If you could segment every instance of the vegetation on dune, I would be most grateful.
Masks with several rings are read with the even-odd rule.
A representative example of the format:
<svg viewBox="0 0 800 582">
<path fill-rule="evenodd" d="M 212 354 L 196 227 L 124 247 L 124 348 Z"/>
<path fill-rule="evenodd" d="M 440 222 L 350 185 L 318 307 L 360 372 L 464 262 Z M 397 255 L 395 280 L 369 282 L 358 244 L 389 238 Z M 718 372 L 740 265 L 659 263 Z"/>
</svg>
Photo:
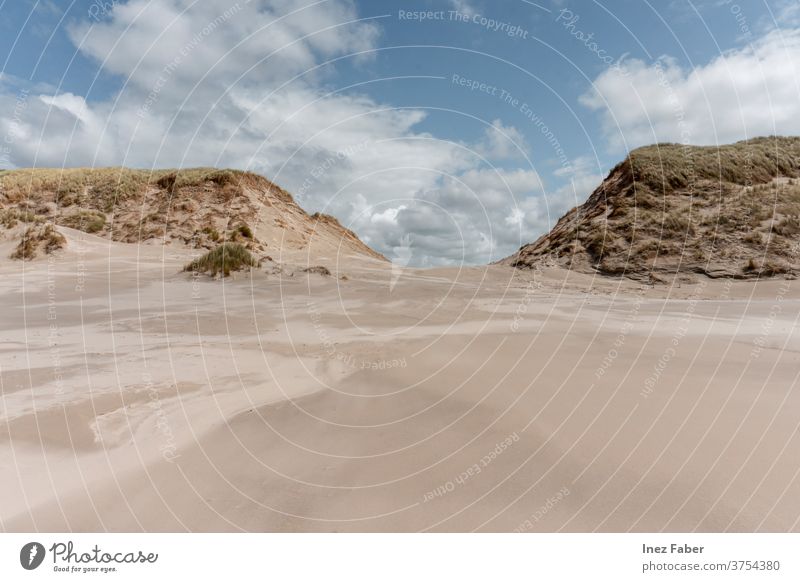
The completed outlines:
<svg viewBox="0 0 800 582">
<path fill-rule="evenodd" d="M 312 274 L 316 274 L 324 276 L 331 276 L 331 272 L 327 267 L 323 266 L 313 266 L 301 269 L 301 272 Z"/>
<path fill-rule="evenodd" d="M 34 168 L 0 171 L 0 235 L 20 238 L 20 223 L 49 222 L 95 234 L 123 243 L 140 243 L 157 238 L 167 244 L 175 242 L 196 248 L 211 249 L 224 242 L 239 243 L 251 251 L 264 252 L 269 244 L 258 237 L 273 238 L 272 229 L 295 231 L 308 245 L 308 227 L 320 226 L 322 238 L 336 237 L 357 252 L 385 259 L 362 243 L 354 233 L 342 227 L 334 218 L 319 214 L 310 217 L 295 203 L 291 194 L 260 175 L 240 170 L 208 168 L 141 170 L 113 167 L 109 168 L 68 168 L 62 169 Z"/>
<path fill-rule="evenodd" d="M 259 266 L 259 261 L 241 244 L 228 242 L 222 244 L 186 265 L 184 271 L 207 273 L 213 277 L 221 273 L 225 277 L 236 271 L 252 268 Z"/>
<path fill-rule="evenodd" d="M 177 182 L 177 172 L 170 172 L 166 174 L 155 180 L 155 183 L 161 188 L 171 195 L 175 193 Z"/>
<path fill-rule="evenodd" d="M 50 254 L 62 248 L 66 245 L 66 238 L 56 230 L 53 224 L 49 223 L 44 224 L 40 223 L 25 229 L 23 233 L 20 242 L 10 256 L 10 258 L 18 260 L 30 260 L 38 256 L 39 251 L 44 251 L 45 254 Z"/>
<path fill-rule="evenodd" d="M 220 239 L 220 235 L 216 228 L 208 226 L 205 226 L 200 232 L 208 237 L 212 241 L 217 243 Z"/>
<path fill-rule="evenodd" d="M 699 147 L 674 144 L 658 144 L 633 150 L 625 162 L 631 165 L 636 182 L 657 192 L 669 191 L 687 188 L 691 183 L 703 180 L 736 184 L 744 186 L 767 184 L 777 176 L 793 178 L 800 177 L 800 139 L 784 137 L 765 137 L 728 145 Z"/>
<path fill-rule="evenodd" d="M 134 170 L 123 168 L 109 168 L 41 169 L 0 170 L 0 225 L 10 230 L 20 222 L 32 222 L 31 216 L 94 234 L 106 233 L 115 240 L 123 242 L 139 242 L 154 238 L 176 238 L 195 247 L 211 248 L 223 241 L 241 242 L 250 248 L 261 247 L 251 227 L 263 203 L 259 198 L 265 193 L 275 194 L 278 198 L 292 202 L 291 196 L 261 176 L 238 170 L 207 168 L 149 170 Z M 247 197 L 246 188 L 254 194 Z"/>
<path fill-rule="evenodd" d="M 253 239 L 254 235 L 249 225 L 245 224 L 241 224 L 235 229 L 234 233 L 242 236 L 247 239 Z"/>
<path fill-rule="evenodd" d="M 800 147 L 800 138 L 773 137 L 756 139 L 720 147 L 697 147 L 668 144 L 649 146 L 632 151 L 625 161 L 617 165 L 584 204 L 568 212 L 549 233 L 530 245 L 525 245 L 508 262 L 513 266 L 528 267 L 545 255 L 571 268 L 586 268 L 608 274 L 623 274 L 639 277 L 658 272 L 703 272 L 717 276 L 742 277 L 769 276 L 800 272 Z"/>
<path fill-rule="evenodd" d="M 8 229 L 13 228 L 20 223 L 30 223 L 43 222 L 43 219 L 35 216 L 33 212 L 26 210 L 20 210 L 12 208 L 0 210 L 0 225 Z"/>
<path fill-rule="evenodd" d="M 80 210 L 62 215 L 57 221 L 62 225 L 92 234 L 98 233 L 105 227 L 106 221 L 106 215 L 96 211 Z"/>
<path fill-rule="evenodd" d="M 63 209 L 79 205 L 82 209 L 110 213 L 126 202 L 142 198 L 151 189 L 161 189 L 172 196 L 182 189 L 202 189 L 208 184 L 223 188 L 227 201 L 239 195 L 244 187 L 278 189 L 262 176 L 240 170 L 220 170 L 213 168 L 196 168 L 181 170 L 136 170 L 117 168 L 18 169 L 0 171 L 0 205 L 26 204 L 32 201 L 52 203 Z"/>
</svg>

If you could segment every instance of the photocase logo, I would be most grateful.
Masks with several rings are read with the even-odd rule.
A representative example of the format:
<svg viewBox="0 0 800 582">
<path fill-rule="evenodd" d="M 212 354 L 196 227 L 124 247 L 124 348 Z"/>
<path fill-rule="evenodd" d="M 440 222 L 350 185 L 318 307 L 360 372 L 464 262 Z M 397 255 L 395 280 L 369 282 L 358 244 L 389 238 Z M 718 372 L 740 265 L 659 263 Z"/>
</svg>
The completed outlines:
<svg viewBox="0 0 800 582">
<path fill-rule="evenodd" d="M 20 562 L 23 568 L 27 570 L 33 570 L 40 566 L 45 557 L 45 549 L 43 545 L 37 542 L 29 542 L 23 546 L 20 552 Z"/>
<path fill-rule="evenodd" d="M 401 239 L 399 246 L 393 248 L 394 254 L 391 265 L 390 293 L 392 292 L 399 279 L 402 275 L 405 268 L 410 262 L 413 256 L 412 243 L 412 239 L 410 234 L 405 234 Z"/>
</svg>

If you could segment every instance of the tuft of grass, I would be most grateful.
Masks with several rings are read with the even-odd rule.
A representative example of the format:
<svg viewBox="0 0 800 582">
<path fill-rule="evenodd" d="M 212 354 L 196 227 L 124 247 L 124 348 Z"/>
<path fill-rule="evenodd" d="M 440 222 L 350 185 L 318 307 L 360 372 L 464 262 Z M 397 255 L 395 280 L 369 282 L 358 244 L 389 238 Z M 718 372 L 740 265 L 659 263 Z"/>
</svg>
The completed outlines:
<svg viewBox="0 0 800 582">
<path fill-rule="evenodd" d="M 166 174 L 155 180 L 155 183 L 161 188 L 165 190 L 170 194 L 174 194 L 176 189 L 177 177 L 177 172 L 170 172 Z"/>
<path fill-rule="evenodd" d="M 247 239 L 253 239 L 254 235 L 249 225 L 243 223 L 237 227 L 236 231 L 243 237 Z"/>
<path fill-rule="evenodd" d="M 221 186 L 225 186 L 231 184 L 238 185 L 239 181 L 239 176 L 242 174 L 228 169 L 223 170 L 217 170 L 210 173 L 206 178 L 206 179 L 215 183 Z"/>
<path fill-rule="evenodd" d="M 236 243 L 223 243 L 185 266 L 184 271 L 207 273 L 213 277 L 221 273 L 224 278 L 228 276 L 233 272 L 256 267 L 260 264 L 245 247 Z"/>
<path fill-rule="evenodd" d="M 673 214 L 669 214 L 664 217 L 663 227 L 666 232 L 674 234 L 692 234 L 694 231 L 692 224 L 688 219 L 681 215 L 675 213 Z"/>
<path fill-rule="evenodd" d="M 323 266 L 313 266 L 301 269 L 302 272 L 310 274 L 316 274 L 324 276 L 331 276 L 331 272 L 327 267 Z"/>
<path fill-rule="evenodd" d="M 33 213 L 27 210 L 20 210 L 12 208 L 6 209 L 0 210 L 0 225 L 8 229 L 15 227 L 18 222 L 29 223 L 34 223 L 42 221 L 36 217 Z"/>
<path fill-rule="evenodd" d="M 220 235 L 216 228 L 209 226 L 205 226 L 201 232 L 207 235 L 210 240 L 217 243 L 220 239 Z"/>
<path fill-rule="evenodd" d="M 775 261 L 767 260 L 762 261 L 751 258 L 743 269 L 743 272 L 757 275 L 761 277 L 770 277 L 788 273 L 789 271 L 786 266 L 779 264 Z"/>
<path fill-rule="evenodd" d="M 62 248 L 66 245 L 66 238 L 56 230 L 52 223 L 47 223 L 28 227 L 24 232 L 20 242 L 14 251 L 10 256 L 11 259 L 20 260 L 30 260 L 36 257 L 40 250 L 44 250 L 45 254 L 50 254 Z"/>
</svg>

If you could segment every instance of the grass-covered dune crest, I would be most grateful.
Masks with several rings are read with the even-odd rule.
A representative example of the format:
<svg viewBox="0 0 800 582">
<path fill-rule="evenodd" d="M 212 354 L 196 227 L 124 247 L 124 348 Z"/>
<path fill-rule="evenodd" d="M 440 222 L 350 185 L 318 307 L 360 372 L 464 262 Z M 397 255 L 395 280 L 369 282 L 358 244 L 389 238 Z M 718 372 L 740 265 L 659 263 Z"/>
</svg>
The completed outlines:
<svg viewBox="0 0 800 582">
<path fill-rule="evenodd" d="M 690 278 L 697 274 L 742 279 L 777 276 L 794 277 L 800 272 L 800 137 L 767 137 L 718 147 L 659 144 L 634 150 L 616 167 L 584 203 L 565 214 L 549 233 L 500 262 L 518 268 L 531 268 L 537 265 L 552 264 L 579 271 L 665 282 L 676 276 Z"/>
<path fill-rule="evenodd" d="M 180 244 L 191 248 L 211 250 L 224 243 L 238 243 L 252 253 L 284 256 L 293 254 L 332 257 L 338 254 L 363 256 L 382 261 L 387 259 L 363 243 L 355 233 L 327 215 L 309 214 L 297 204 L 289 192 L 260 175 L 242 170 L 207 168 L 144 170 L 115 167 L 111 168 L 23 169 L 0 171 L 0 238 L 20 239 L 22 231 L 19 223 L 36 220 L 75 229 L 118 242 L 139 244 L 144 243 Z"/>
</svg>

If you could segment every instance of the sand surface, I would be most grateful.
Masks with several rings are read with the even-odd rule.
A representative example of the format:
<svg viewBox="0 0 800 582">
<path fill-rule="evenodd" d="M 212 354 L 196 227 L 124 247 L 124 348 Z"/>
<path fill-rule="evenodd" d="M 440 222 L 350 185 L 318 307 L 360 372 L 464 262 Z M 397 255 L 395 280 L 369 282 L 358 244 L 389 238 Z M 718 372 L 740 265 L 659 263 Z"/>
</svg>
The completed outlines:
<svg viewBox="0 0 800 582">
<path fill-rule="evenodd" d="M 800 283 L 795 281 L 731 282 L 708 280 L 654 288 L 551 269 L 519 272 L 503 267 L 418 270 L 362 261 L 328 264 L 337 276 L 254 273 L 219 282 L 179 272 L 190 252 L 173 246 L 119 244 L 61 228 L 70 240 L 67 251 L 29 264 L 0 260 L 0 525 L 4 531 L 692 531 L 800 531 L 800 332 Z"/>
</svg>

